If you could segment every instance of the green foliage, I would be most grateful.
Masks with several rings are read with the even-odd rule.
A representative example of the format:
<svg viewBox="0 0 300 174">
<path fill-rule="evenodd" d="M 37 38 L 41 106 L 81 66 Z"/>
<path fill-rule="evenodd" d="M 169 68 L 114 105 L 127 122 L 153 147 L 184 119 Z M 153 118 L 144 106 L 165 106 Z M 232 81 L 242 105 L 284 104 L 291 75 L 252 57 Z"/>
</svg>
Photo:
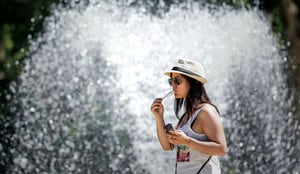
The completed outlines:
<svg viewBox="0 0 300 174">
<path fill-rule="evenodd" d="M 21 71 L 22 69 L 22 62 L 25 56 L 26 56 L 25 51 L 26 50 L 22 48 L 18 50 L 16 47 L 19 44 L 14 41 L 13 31 L 14 32 L 14 25 L 4 24 L 1 31 L 2 31 L 3 39 L 2 52 L 4 53 L 2 59 L 1 57 L 0 72 L 0 80 L 2 80 L 6 79 L 10 81 L 16 78 Z"/>
<path fill-rule="evenodd" d="M 0 154 L 0 158 L 6 159 L 0 162 L 0 173 L 5 173 L 7 168 L 12 163 L 10 155 L 8 156 L 11 144 L 10 139 L 14 131 L 13 125 L 14 115 L 9 109 L 9 102 L 15 91 L 12 91 L 9 87 L 12 82 L 16 80 L 18 76 L 21 72 L 23 67 L 23 63 L 29 46 L 28 36 L 30 35 L 34 37 L 37 32 L 41 31 L 44 18 L 49 14 L 49 6 L 59 0 L 49 0 L 45 1 L 35 0 L 0 0 L 0 6 L 1 15 L 0 20 L 0 144 L 1 152 L 6 152 Z"/>
<path fill-rule="evenodd" d="M 0 20 L 0 83 L 9 83 L 17 78 L 20 73 L 22 69 L 22 63 L 26 56 L 26 53 L 28 49 L 28 36 L 30 35 L 34 37 L 36 33 L 42 30 L 43 20 L 50 12 L 49 8 L 51 4 L 58 2 L 58 0 L 38 1 L 40 0 L 2 0 L 0 3 L 0 10 L 2 14 Z"/>
<path fill-rule="evenodd" d="M 284 46 L 285 44 L 285 42 L 282 37 L 282 33 L 284 30 L 284 26 L 282 20 L 283 22 L 282 16 L 281 18 L 279 7 L 275 7 L 272 11 L 271 13 L 272 19 L 272 25 L 273 35 L 277 38 L 280 43 L 280 44 Z"/>
</svg>

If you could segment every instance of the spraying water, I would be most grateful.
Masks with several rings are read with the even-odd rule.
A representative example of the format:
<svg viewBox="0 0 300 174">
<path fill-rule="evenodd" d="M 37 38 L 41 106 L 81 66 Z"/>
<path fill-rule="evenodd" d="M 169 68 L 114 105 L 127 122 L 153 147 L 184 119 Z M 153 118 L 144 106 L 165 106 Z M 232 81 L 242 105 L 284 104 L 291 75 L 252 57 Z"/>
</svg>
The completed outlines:
<svg viewBox="0 0 300 174">
<path fill-rule="evenodd" d="M 30 57 L 20 78 L 20 84 L 11 87 L 16 90 L 15 107 L 11 108 L 16 114 L 16 133 L 13 138 L 16 147 L 12 149 L 13 163 L 9 173 L 174 173 L 175 152 L 162 152 L 156 137 L 154 118 L 150 112 L 150 104 L 154 98 L 164 96 L 169 90 L 167 79 L 162 72 L 171 68 L 178 58 L 192 58 L 203 63 L 208 81 L 207 88 L 210 96 L 221 111 L 229 148 L 229 153 L 221 159 L 223 173 L 297 173 L 299 169 L 299 125 L 292 121 L 292 116 L 289 112 L 290 104 L 287 93 L 283 71 L 284 58 L 281 54 L 277 43 L 272 36 L 270 26 L 258 10 L 230 10 L 224 7 L 219 7 L 212 11 L 208 8 L 197 3 L 172 5 L 169 10 L 158 16 L 147 13 L 146 7 L 131 7 L 124 3 L 111 3 L 99 1 L 90 3 L 82 8 L 54 8 L 52 16 L 48 18 L 45 24 L 45 32 L 31 42 Z M 164 98 L 166 121 L 175 124 L 177 121 L 173 113 L 173 97 Z"/>
</svg>

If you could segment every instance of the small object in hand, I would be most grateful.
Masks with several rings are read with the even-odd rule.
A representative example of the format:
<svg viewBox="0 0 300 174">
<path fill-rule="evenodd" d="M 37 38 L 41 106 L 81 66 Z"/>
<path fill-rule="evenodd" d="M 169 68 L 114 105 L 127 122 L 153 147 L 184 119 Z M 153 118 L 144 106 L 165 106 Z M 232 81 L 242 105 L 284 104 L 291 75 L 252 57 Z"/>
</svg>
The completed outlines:
<svg viewBox="0 0 300 174">
<path fill-rule="evenodd" d="M 172 90 L 170 91 L 166 94 L 166 95 L 162 97 L 162 100 L 172 95 L 173 93 L 174 95 L 174 91 Z"/>
<path fill-rule="evenodd" d="M 168 123 L 168 124 L 164 126 L 164 129 L 167 131 L 165 132 L 173 131 L 174 130 L 172 124 Z"/>
</svg>

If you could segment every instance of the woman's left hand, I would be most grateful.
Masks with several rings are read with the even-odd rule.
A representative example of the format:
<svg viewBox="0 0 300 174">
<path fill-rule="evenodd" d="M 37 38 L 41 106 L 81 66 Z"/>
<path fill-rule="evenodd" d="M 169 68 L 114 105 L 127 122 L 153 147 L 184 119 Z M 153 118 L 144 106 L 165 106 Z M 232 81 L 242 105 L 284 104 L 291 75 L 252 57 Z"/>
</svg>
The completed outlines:
<svg viewBox="0 0 300 174">
<path fill-rule="evenodd" d="M 171 144 L 178 145 L 185 145 L 189 142 L 190 138 L 190 137 L 187 136 L 183 131 L 179 130 L 173 130 L 175 131 L 171 131 L 168 133 L 167 134 L 168 139 Z"/>
</svg>

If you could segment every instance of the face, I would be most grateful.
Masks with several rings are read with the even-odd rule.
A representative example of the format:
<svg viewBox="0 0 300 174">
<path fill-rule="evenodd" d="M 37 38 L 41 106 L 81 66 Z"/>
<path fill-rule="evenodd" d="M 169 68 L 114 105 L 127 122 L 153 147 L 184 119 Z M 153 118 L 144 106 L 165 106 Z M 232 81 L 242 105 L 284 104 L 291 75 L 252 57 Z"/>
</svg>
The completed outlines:
<svg viewBox="0 0 300 174">
<path fill-rule="evenodd" d="M 172 76 L 170 81 L 174 92 L 175 98 L 179 99 L 180 98 L 186 98 L 188 94 L 190 87 L 190 85 L 185 77 L 178 73 L 172 73 Z"/>
</svg>

